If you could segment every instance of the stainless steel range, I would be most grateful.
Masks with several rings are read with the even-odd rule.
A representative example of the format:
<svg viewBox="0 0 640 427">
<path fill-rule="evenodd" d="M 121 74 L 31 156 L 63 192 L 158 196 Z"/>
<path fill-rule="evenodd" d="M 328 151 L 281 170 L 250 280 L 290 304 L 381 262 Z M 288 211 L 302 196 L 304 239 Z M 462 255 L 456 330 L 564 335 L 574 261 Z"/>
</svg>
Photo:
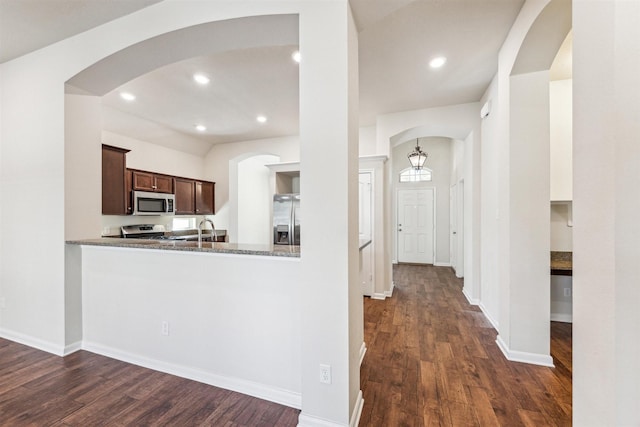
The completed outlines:
<svg viewBox="0 0 640 427">
<path fill-rule="evenodd" d="M 175 234 L 166 232 L 165 225 L 143 224 L 141 225 L 136 225 L 122 226 L 121 229 L 122 237 L 129 239 L 142 239 L 165 240 L 188 241 L 198 241 L 198 236 L 197 231 L 192 232 L 186 231 L 178 232 Z M 202 235 L 202 241 L 218 241 L 215 234 L 207 234 L 214 231 L 207 229 Z"/>
<path fill-rule="evenodd" d="M 122 226 L 121 230 L 123 238 L 151 239 L 168 239 L 172 236 L 165 236 L 165 229 L 164 225 L 143 224 L 141 225 L 136 225 Z"/>
</svg>

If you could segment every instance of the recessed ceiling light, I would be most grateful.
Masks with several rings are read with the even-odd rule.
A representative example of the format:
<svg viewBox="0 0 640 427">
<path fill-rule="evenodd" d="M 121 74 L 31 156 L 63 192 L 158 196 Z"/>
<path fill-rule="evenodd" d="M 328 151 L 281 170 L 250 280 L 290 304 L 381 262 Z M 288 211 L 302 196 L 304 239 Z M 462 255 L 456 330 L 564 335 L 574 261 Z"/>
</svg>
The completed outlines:
<svg viewBox="0 0 640 427">
<path fill-rule="evenodd" d="M 443 66 L 446 62 L 447 61 L 446 57 L 435 57 L 437 58 L 433 58 L 429 63 L 430 67 L 435 68 L 439 68 Z"/>
<path fill-rule="evenodd" d="M 256 117 L 256 120 L 260 123 L 266 123 L 267 119 L 268 118 L 263 115 L 260 115 Z"/>
<path fill-rule="evenodd" d="M 193 79 L 198 83 L 202 85 L 205 85 L 209 83 L 210 81 L 210 77 L 209 79 L 206 75 L 199 73 L 197 73 L 193 75 Z"/>
<path fill-rule="evenodd" d="M 297 63 L 300 63 L 301 59 L 301 55 L 299 51 L 295 51 L 292 55 L 292 59 Z"/>
<path fill-rule="evenodd" d="M 206 126 L 199 124 L 197 125 L 195 125 L 196 130 L 201 131 L 199 132 L 203 132 L 207 130 Z"/>
<path fill-rule="evenodd" d="M 132 101 L 136 99 L 136 96 L 130 93 L 126 92 L 121 92 L 120 95 L 121 98 L 127 101 Z"/>
</svg>

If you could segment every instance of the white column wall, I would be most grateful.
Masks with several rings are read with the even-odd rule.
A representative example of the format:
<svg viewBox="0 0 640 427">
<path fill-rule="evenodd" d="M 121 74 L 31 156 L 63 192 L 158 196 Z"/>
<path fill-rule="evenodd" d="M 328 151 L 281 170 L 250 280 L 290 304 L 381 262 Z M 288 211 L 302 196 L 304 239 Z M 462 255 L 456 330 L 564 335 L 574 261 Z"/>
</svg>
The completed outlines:
<svg viewBox="0 0 640 427">
<path fill-rule="evenodd" d="M 575 1 L 573 8 L 574 45 L 573 50 L 574 83 L 573 92 L 574 175 L 573 179 L 574 213 L 573 243 L 574 295 L 573 329 L 574 379 L 574 424 L 582 426 L 618 425 L 618 426 L 640 425 L 640 371 L 637 366 L 640 355 L 639 327 L 640 276 L 638 268 L 640 232 L 638 217 L 640 206 L 637 190 L 640 186 L 640 147 L 636 139 L 640 133 L 640 87 L 637 83 L 640 67 L 640 3 L 620 0 L 612 0 L 604 2 Z"/>
<path fill-rule="evenodd" d="M 55 68 L 32 55 L 2 64 L 2 161 L 0 165 L 0 181 L 4 198 L 0 230 L 2 238 L 2 252 L 0 256 L 0 280 L 6 307 L 2 312 L 0 331 L 2 336 L 58 354 L 64 352 L 64 234 L 65 208 L 64 185 L 64 111 L 63 84 Z M 24 227 L 40 223 L 38 244 L 24 237 Z"/>
<path fill-rule="evenodd" d="M 524 4 L 509 33 L 499 53 L 498 72 L 485 96 L 492 101 L 492 112 L 482 123 L 483 170 L 482 191 L 483 204 L 482 257 L 482 288 L 480 305 L 499 331 L 501 348 L 509 358 L 548 365 L 550 358 L 547 351 L 546 355 L 531 350 L 538 347 L 541 340 L 537 332 L 539 318 L 530 325 L 523 318 L 519 325 L 523 330 L 511 331 L 512 302 L 518 301 L 518 306 L 524 306 L 527 293 L 520 287 L 513 287 L 512 279 L 519 275 L 511 263 L 524 261 L 515 257 L 523 257 L 523 237 L 511 236 L 511 232 L 527 226 L 527 214 L 514 208 L 520 202 L 513 198 L 517 191 L 528 191 L 529 183 L 533 192 L 537 191 L 535 181 L 537 175 L 531 175 L 528 180 L 518 176 L 518 170 L 512 170 L 512 160 L 517 159 L 518 153 L 512 153 L 510 128 L 511 122 L 511 72 L 524 40 L 537 18 L 547 5 L 550 0 L 528 0 Z M 549 236 L 549 215 L 547 211 L 546 217 L 547 225 L 544 231 L 537 227 L 537 232 Z M 510 349 L 509 344 L 514 338 L 514 333 L 519 335 L 514 342 L 518 342 L 518 348 Z M 513 191 L 511 187 L 513 177 L 519 178 Z M 495 173 L 484 168 L 495 168 Z M 548 139 L 540 143 L 548 145 Z M 548 210 L 548 198 L 545 204 Z"/>
<path fill-rule="evenodd" d="M 101 148 L 102 113 L 100 98 L 95 96 L 71 95 L 66 95 L 64 111 L 65 129 L 65 239 L 71 240 L 75 239 L 92 238 L 99 236 L 102 230 L 101 187 L 102 183 Z"/>
<path fill-rule="evenodd" d="M 549 328 L 550 314 L 549 261 L 550 246 L 549 161 L 550 151 L 549 136 L 550 132 L 549 99 L 549 74 L 547 70 L 510 77 L 509 187 L 509 216 L 510 220 L 509 237 L 509 289 L 508 310 L 501 312 L 500 320 L 509 324 L 510 334 L 503 334 L 501 330 L 498 339 L 505 346 L 510 358 L 523 358 L 528 361 L 551 365 Z"/>
<path fill-rule="evenodd" d="M 357 69 L 352 56 L 357 50 L 357 42 L 347 0 L 327 2 L 319 2 L 313 13 L 300 16 L 300 48 L 303 58 L 300 67 L 301 99 L 300 112 L 301 134 L 300 160 L 301 168 L 301 213 L 305 225 L 304 240 L 301 250 L 301 261 L 305 291 L 302 302 L 302 363 L 302 401 L 301 425 L 314 425 L 325 421 L 338 425 L 348 425 L 357 396 L 353 396 L 356 378 L 358 365 L 352 366 L 350 339 L 355 327 L 362 327 L 362 318 L 354 319 L 355 312 L 350 314 L 350 300 L 357 291 L 361 306 L 362 296 L 358 278 L 358 183 Z M 332 384 L 319 384 L 319 364 L 331 365 L 333 377 Z M 359 326 L 350 325 L 350 321 L 358 322 Z"/>
</svg>

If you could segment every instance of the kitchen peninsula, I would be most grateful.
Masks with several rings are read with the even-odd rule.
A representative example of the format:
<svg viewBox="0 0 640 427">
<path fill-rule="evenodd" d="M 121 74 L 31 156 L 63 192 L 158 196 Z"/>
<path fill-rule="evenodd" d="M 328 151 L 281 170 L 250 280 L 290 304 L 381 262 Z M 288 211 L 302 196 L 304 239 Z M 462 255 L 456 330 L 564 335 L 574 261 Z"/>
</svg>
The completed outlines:
<svg viewBox="0 0 640 427">
<path fill-rule="evenodd" d="M 286 257 L 300 257 L 300 246 L 245 244 L 218 242 L 203 242 L 200 244 L 196 241 L 165 240 L 139 239 L 129 239 L 104 237 L 102 238 L 81 240 L 75 241 L 68 241 L 67 244 L 127 248 L 150 249 L 169 251 L 182 251 L 206 253 L 267 256 Z"/>
<path fill-rule="evenodd" d="M 215 242 L 179 241 L 113 238 L 67 241 L 67 302 L 77 307 L 77 317 L 82 333 L 82 348 L 92 352 L 297 408 L 301 408 L 300 379 L 302 338 L 301 329 L 301 297 L 305 282 L 301 276 L 301 261 L 299 247 L 272 245 L 249 245 Z"/>
</svg>

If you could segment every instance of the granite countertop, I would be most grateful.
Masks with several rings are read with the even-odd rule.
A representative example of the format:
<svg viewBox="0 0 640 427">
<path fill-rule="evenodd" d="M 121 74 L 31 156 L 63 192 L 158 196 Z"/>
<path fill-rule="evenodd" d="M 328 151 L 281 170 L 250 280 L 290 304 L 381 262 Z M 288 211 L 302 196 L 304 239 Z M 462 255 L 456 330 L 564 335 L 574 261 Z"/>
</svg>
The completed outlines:
<svg viewBox="0 0 640 427">
<path fill-rule="evenodd" d="M 550 256 L 550 267 L 552 275 L 572 275 L 572 252 L 555 251 L 551 251 Z"/>
<path fill-rule="evenodd" d="M 69 244 L 95 246 L 99 246 L 161 250 L 232 254 L 286 257 L 300 257 L 300 246 L 242 244 L 215 242 L 203 242 L 199 248 L 198 242 L 193 241 L 175 240 L 130 239 L 106 237 L 102 238 L 66 241 Z"/>
</svg>

